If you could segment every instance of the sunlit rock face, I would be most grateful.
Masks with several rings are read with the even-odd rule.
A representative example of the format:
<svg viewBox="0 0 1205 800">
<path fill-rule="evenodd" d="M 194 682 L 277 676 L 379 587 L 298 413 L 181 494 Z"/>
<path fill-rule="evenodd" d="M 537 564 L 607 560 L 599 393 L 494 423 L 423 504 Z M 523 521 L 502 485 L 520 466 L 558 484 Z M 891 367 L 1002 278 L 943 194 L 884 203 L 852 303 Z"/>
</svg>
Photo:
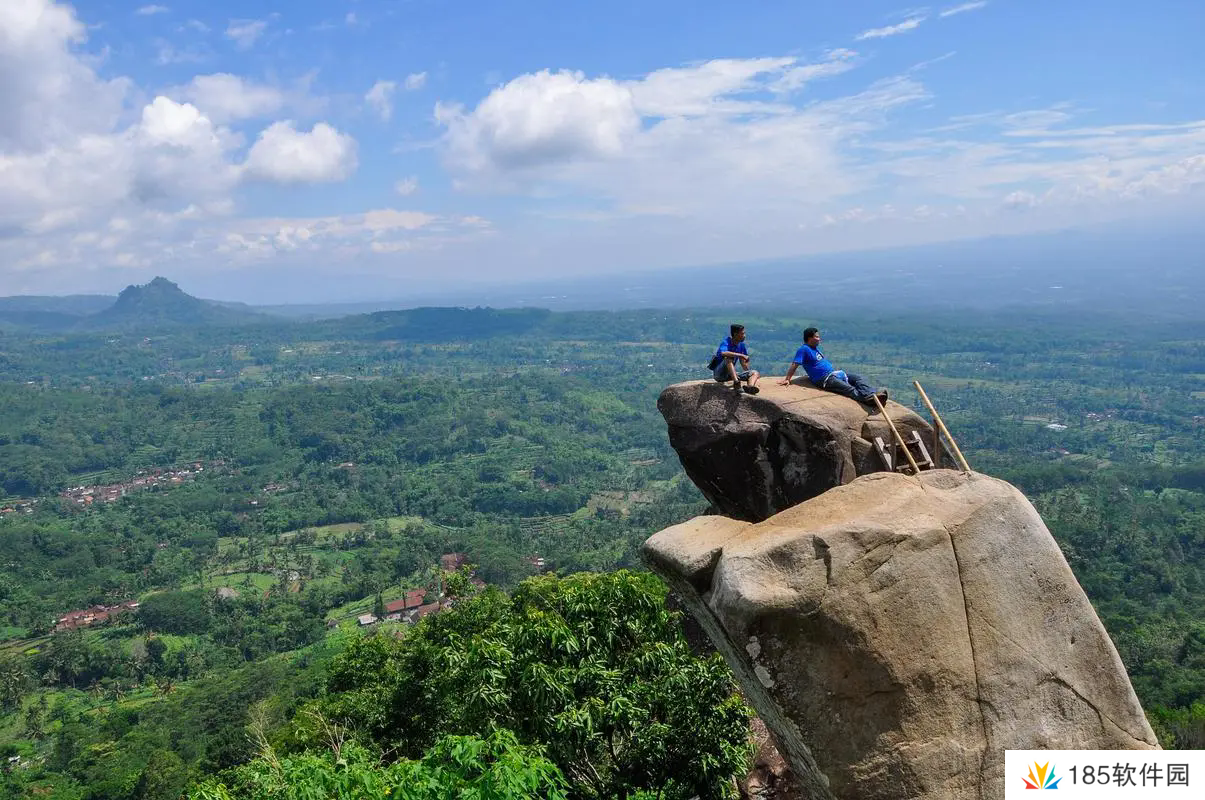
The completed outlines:
<svg viewBox="0 0 1205 800">
<path fill-rule="evenodd" d="M 653 535 L 644 546 L 645 560 L 670 583 L 728 661 L 808 797 L 868 800 L 1002 798 L 1006 749 L 1148 749 L 1158 747 L 1117 652 L 1044 523 L 1028 500 L 1009 484 L 986 476 L 937 469 L 914 477 L 885 472 L 862 476 L 756 523 L 720 516 L 700 517 Z"/>
</svg>

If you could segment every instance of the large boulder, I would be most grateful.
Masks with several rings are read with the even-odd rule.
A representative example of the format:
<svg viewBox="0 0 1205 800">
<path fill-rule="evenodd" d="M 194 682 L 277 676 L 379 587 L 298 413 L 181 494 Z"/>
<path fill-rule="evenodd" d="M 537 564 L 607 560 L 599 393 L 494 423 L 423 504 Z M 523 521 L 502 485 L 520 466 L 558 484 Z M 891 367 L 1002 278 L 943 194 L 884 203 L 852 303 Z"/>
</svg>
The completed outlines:
<svg viewBox="0 0 1205 800">
<path fill-rule="evenodd" d="M 756 522 L 862 475 L 886 469 L 873 445 L 875 436 L 890 444 L 894 439 L 883 417 L 874 407 L 816 388 L 804 378 L 782 387 L 776 378 L 762 379 L 760 395 L 745 395 L 715 381 L 695 381 L 668 386 L 658 398 L 658 408 L 668 424 L 670 441 L 688 475 L 720 514 Z M 931 451 L 933 438 L 931 426 L 913 411 L 891 400 L 885 408 L 902 435 L 907 438 L 916 430 Z"/>
<path fill-rule="evenodd" d="M 656 534 L 644 545 L 645 560 L 677 590 L 727 660 L 810 798 L 961 800 L 1004 796 L 1003 767 L 1005 749 L 1150 749 L 1158 746 L 1114 647 L 1041 518 L 1023 495 L 1009 484 L 980 474 L 935 470 L 913 477 L 887 472 L 863 476 L 756 524 L 719 516 L 699 517 Z"/>
</svg>

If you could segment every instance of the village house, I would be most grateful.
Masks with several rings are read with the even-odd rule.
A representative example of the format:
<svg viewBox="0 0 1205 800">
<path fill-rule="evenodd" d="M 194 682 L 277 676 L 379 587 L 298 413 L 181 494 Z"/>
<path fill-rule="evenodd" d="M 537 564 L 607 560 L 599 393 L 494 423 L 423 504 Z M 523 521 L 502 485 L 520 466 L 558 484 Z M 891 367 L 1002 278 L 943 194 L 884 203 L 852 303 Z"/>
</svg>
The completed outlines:
<svg viewBox="0 0 1205 800">
<path fill-rule="evenodd" d="M 391 620 L 401 620 L 406 612 L 422 606 L 427 593 L 426 589 L 415 589 L 407 592 L 405 596 L 401 599 L 385 604 L 385 609 L 387 614 L 386 619 Z"/>
<path fill-rule="evenodd" d="M 113 502 L 131 492 L 157 487 L 161 485 L 178 485 L 195 479 L 205 468 L 198 462 L 186 467 L 158 468 L 139 469 L 132 480 L 111 484 L 70 487 L 62 492 L 60 496 L 80 506 L 91 506 L 94 501 Z"/>
<path fill-rule="evenodd" d="M 130 600 L 113 606 L 97 605 L 88 609 L 70 612 L 56 620 L 54 632 L 68 631 L 101 623 L 134 610 L 140 606 L 139 602 Z"/>
</svg>

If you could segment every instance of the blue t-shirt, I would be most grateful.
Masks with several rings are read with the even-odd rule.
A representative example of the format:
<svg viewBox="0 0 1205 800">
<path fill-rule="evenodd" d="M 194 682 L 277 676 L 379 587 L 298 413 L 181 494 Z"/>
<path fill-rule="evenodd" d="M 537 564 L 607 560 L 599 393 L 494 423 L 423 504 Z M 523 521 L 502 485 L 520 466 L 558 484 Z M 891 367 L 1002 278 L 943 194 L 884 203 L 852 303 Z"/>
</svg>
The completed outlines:
<svg viewBox="0 0 1205 800">
<path fill-rule="evenodd" d="M 745 341 L 741 341 L 737 345 L 733 346 L 731 340 L 731 335 L 723 339 L 716 351 L 716 355 L 722 358 L 722 353 L 727 352 L 736 352 L 747 356 L 748 352 Z"/>
<path fill-rule="evenodd" d="M 813 384 L 820 386 L 823 382 L 834 370 L 830 361 L 817 349 L 805 344 L 798 349 L 794 358 L 794 363 L 802 366 Z"/>
</svg>

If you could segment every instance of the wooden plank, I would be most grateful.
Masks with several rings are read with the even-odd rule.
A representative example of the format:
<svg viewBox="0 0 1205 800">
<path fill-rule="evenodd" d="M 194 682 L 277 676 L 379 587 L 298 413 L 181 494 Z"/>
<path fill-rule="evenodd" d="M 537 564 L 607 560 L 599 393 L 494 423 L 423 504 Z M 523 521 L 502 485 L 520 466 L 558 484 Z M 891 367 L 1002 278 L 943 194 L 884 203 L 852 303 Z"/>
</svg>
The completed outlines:
<svg viewBox="0 0 1205 800">
<path fill-rule="evenodd" d="M 894 457 L 889 451 L 887 446 L 881 437 L 876 436 L 873 440 L 875 447 L 881 458 L 887 470 L 894 471 Z"/>
<path fill-rule="evenodd" d="M 921 466 L 931 469 L 936 468 L 932 457 L 925 446 L 923 440 L 918 431 L 913 430 L 911 434 L 912 438 L 912 443 L 916 446 L 919 456 L 916 462 Z"/>
</svg>

